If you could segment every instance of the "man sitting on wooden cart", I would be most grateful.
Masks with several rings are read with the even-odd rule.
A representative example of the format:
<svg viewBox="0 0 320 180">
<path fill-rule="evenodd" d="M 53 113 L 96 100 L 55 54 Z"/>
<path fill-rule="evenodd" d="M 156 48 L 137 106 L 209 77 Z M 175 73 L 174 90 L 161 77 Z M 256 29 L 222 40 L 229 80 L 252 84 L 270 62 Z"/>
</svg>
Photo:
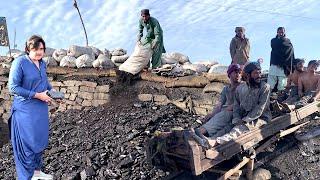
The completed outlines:
<svg viewBox="0 0 320 180">
<path fill-rule="evenodd" d="M 220 100 L 219 102 L 215 107 L 212 113 L 208 114 L 204 119 L 204 121 L 208 121 L 203 125 L 195 130 L 196 134 L 203 138 L 206 133 L 209 137 L 217 137 L 222 135 L 230 131 L 232 127 L 232 123 L 231 123 L 233 111 L 233 106 L 234 100 L 235 90 L 240 83 L 241 81 L 241 69 L 239 64 L 231 64 L 228 68 L 227 72 L 230 82 L 230 84 L 226 85 L 223 89 L 220 96 Z"/>
<path fill-rule="evenodd" d="M 233 116 L 232 123 L 234 126 L 229 133 L 213 139 L 208 138 L 208 142 L 212 148 L 218 144 L 223 144 L 234 139 L 247 132 L 254 128 L 259 127 L 269 122 L 272 117 L 270 109 L 270 99 L 269 101 L 270 93 L 270 85 L 269 85 L 261 80 L 261 68 L 259 63 L 255 62 L 249 62 L 244 68 L 245 77 L 246 82 L 241 83 L 236 89 L 235 94 L 233 109 Z"/>
</svg>

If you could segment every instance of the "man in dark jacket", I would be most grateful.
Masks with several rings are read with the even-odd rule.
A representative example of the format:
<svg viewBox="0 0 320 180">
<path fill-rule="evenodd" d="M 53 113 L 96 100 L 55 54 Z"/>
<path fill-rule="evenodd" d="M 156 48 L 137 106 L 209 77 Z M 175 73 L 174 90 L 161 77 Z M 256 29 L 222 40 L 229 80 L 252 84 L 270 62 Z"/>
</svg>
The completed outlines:
<svg viewBox="0 0 320 180">
<path fill-rule="evenodd" d="M 271 46 L 272 50 L 271 52 L 270 67 L 268 77 L 268 83 L 270 86 L 271 90 L 274 90 L 275 88 L 279 91 L 284 90 L 286 86 L 287 79 L 286 79 L 288 75 L 292 72 L 292 69 L 294 61 L 294 52 L 293 47 L 291 42 L 285 35 L 285 28 L 280 26 L 277 30 L 277 36 L 271 40 Z M 278 82 L 278 86 L 276 87 L 275 86 Z"/>
</svg>

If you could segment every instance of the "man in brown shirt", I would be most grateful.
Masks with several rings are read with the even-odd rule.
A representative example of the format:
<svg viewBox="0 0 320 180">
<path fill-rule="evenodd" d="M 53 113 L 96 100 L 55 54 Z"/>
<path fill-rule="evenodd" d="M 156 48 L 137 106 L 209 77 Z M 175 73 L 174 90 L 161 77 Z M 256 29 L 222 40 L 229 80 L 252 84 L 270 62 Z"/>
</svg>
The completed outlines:
<svg viewBox="0 0 320 180">
<path fill-rule="evenodd" d="M 246 64 L 249 60 L 249 56 L 250 46 L 249 39 L 245 37 L 245 29 L 242 27 L 236 27 L 235 30 L 236 36 L 233 38 L 232 39 L 230 45 L 230 53 L 232 61 L 232 63 L 239 64 L 242 66 Z"/>
</svg>

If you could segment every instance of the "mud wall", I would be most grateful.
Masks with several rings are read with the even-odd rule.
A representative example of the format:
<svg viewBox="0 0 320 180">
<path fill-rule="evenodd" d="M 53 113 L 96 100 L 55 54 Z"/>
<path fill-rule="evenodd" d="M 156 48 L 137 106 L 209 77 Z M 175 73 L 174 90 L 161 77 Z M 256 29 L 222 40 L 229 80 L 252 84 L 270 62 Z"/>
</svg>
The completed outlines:
<svg viewBox="0 0 320 180">
<path fill-rule="evenodd" d="M 109 85 L 99 85 L 95 82 L 70 80 L 62 81 L 53 81 L 49 77 L 51 84 L 55 90 L 65 93 L 65 98 L 63 102 L 59 104 L 59 107 L 57 107 L 57 111 L 64 111 L 68 109 L 81 109 L 82 107 L 93 106 L 97 106 L 108 103 L 110 101 L 109 90 L 110 89 Z M 7 86 L 8 78 L 4 76 L 0 76 L 0 115 L 5 123 L 6 123 L 9 116 L 13 98 L 10 94 Z M 54 104 L 48 108 L 54 108 Z"/>
</svg>

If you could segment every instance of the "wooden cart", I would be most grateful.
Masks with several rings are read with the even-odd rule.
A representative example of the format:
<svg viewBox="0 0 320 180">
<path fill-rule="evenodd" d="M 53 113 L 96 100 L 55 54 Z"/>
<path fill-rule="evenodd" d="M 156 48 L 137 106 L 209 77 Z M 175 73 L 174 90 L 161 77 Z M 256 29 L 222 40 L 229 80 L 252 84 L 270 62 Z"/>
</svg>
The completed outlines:
<svg viewBox="0 0 320 180">
<path fill-rule="evenodd" d="M 151 140 L 148 149 L 148 154 L 149 158 L 154 165 L 171 169 L 175 171 L 184 170 L 190 170 L 195 175 L 199 175 L 210 169 L 214 170 L 216 166 L 222 162 L 231 158 L 235 155 L 249 150 L 253 151 L 253 154 L 257 154 L 274 142 L 280 138 L 295 131 L 308 122 L 302 123 L 302 119 L 318 111 L 319 111 L 318 102 L 313 102 L 301 108 L 273 119 L 267 124 L 260 128 L 255 129 L 238 137 L 238 138 L 225 144 L 216 146 L 216 147 L 210 149 L 206 149 L 201 146 L 190 136 L 188 136 L 188 130 L 174 130 L 171 132 L 160 133 Z M 238 173 L 241 168 L 246 165 L 249 169 L 247 176 L 252 176 L 253 164 L 254 156 L 243 157 L 243 161 L 228 171 L 225 171 L 220 179 L 226 179 L 236 173 Z"/>
</svg>

